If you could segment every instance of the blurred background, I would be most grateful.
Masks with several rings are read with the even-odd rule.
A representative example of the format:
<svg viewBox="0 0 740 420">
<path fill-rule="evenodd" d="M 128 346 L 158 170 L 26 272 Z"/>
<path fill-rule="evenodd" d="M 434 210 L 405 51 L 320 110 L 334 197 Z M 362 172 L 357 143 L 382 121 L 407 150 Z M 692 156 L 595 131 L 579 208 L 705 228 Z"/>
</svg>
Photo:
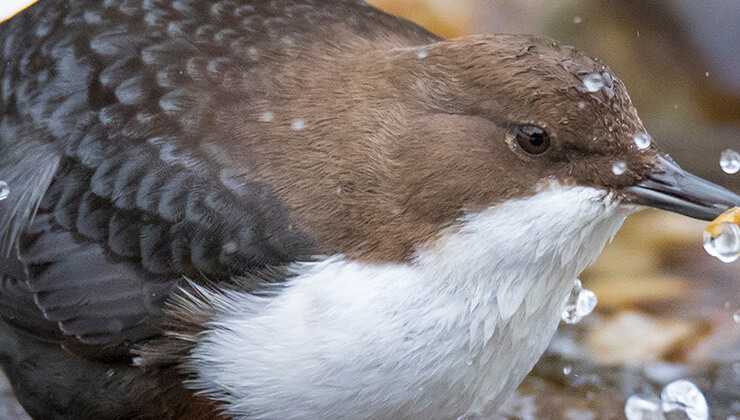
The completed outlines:
<svg viewBox="0 0 740 420">
<path fill-rule="evenodd" d="M 701 242 L 704 223 L 662 212 L 645 211 L 632 217 L 593 268 L 581 276 L 585 287 L 594 291 L 600 301 L 595 312 L 576 325 L 563 324 L 546 357 L 541 361 L 500 416 L 504 419 L 558 419 L 579 420 L 624 418 L 624 401 L 636 393 L 648 399 L 658 396 L 663 385 L 678 378 L 688 378 L 705 393 L 713 419 L 740 420 L 740 262 L 724 264 L 704 253 Z M 736 191 L 740 190 L 740 175 L 728 175 L 719 170 L 719 154 L 725 148 L 740 150 L 740 4 L 737 0 L 673 0 L 667 1 L 609 0 L 369 0 L 376 6 L 414 21 L 445 37 L 482 32 L 530 33 L 546 35 L 575 46 L 606 62 L 629 87 L 633 100 L 653 138 L 685 168 Z M 0 401 L 0 419 L 24 418 L 9 389 L 0 377 L 0 392 L 6 399 Z M 0 20 L 13 3 L 24 5 L 29 0 L 0 0 Z"/>
</svg>

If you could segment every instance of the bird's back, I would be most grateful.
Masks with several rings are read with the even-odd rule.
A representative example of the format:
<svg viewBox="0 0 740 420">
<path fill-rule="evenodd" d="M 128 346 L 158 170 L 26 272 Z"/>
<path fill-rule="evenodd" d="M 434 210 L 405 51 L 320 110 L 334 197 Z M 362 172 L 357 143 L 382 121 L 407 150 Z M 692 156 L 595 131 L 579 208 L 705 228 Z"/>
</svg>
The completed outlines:
<svg viewBox="0 0 740 420">
<path fill-rule="evenodd" d="M 185 276 L 197 282 L 220 282 L 308 258 L 323 248 L 311 232 L 293 228 L 290 212 L 269 184 L 250 175 L 250 167 L 267 164 L 239 139 L 248 138 L 252 144 L 270 143 L 270 137 L 259 129 L 259 123 L 279 117 L 263 112 L 240 119 L 231 110 L 250 111 L 269 99 L 287 104 L 292 97 L 274 98 L 270 73 L 312 59 L 309 48 L 320 43 L 324 50 L 341 45 L 348 33 L 357 39 L 390 38 L 411 44 L 434 38 L 426 31 L 358 2 L 256 1 L 49 0 L 40 2 L 0 27 L 0 180 L 7 182 L 11 194 L 0 203 L 0 314 L 3 318 L 3 360 L 22 401 L 39 417 L 90 416 L 97 418 L 141 415 L 140 406 L 147 403 L 158 415 L 173 416 L 201 409 L 183 401 L 177 374 L 167 370 L 146 372 L 129 367 L 135 346 L 161 335 L 163 303 Z M 285 280 L 275 275 L 264 280 Z"/>
</svg>

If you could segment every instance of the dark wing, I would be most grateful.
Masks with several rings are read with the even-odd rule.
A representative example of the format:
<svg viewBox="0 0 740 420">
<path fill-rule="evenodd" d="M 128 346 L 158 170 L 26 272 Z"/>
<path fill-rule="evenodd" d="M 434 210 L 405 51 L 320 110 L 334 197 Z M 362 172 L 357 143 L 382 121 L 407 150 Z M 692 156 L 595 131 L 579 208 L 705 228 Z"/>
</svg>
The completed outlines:
<svg viewBox="0 0 740 420">
<path fill-rule="evenodd" d="M 356 25 L 354 30 L 371 32 L 376 27 L 421 31 L 412 25 L 399 26 L 397 20 L 356 2 L 149 0 L 44 0 L 0 27 L 3 58 L 0 64 L 0 179 L 9 183 L 10 195 L 0 203 L 0 246 L 3 276 L 0 292 L 0 313 L 12 324 L 42 338 L 109 347 L 157 334 L 162 301 L 183 277 L 220 281 L 265 267 L 282 265 L 312 256 L 317 250 L 309 235 L 292 229 L 287 210 L 266 185 L 250 180 L 248 164 L 233 161 L 229 132 L 223 131 L 213 111 L 259 97 L 260 92 L 247 89 L 251 70 L 262 63 L 251 48 L 259 43 L 262 53 L 269 54 L 270 43 L 294 33 L 333 24 Z"/>
</svg>

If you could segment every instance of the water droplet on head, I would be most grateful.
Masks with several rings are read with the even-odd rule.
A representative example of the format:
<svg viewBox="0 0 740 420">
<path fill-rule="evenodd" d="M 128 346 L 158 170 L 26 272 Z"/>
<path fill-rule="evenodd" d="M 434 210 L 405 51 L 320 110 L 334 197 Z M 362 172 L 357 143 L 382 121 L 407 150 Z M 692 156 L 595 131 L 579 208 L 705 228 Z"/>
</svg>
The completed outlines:
<svg viewBox="0 0 740 420">
<path fill-rule="evenodd" d="M 422 48 L 417 51 L 417 57 L 420 59 L 424 59 L 428 57 L 428 51 L 426 48 Z"/>
<path fill-rule="evenodd" d="M 0 201 L 4 200 L 9 196 L 10 192 L 9 186 L 8 186 L 7 182 L 3 181 L 0 181 Z"/>
<path fill-rule="evenodd" d="M 691 420 L 705 420 L 709 418 L 708 408 L 706 400 L 704 396 L 698 388 L 692 383 L 686 380 L 677 380 L 665 386 L 661 393 L 661 403 L 663 412 L 666 413 L 678 410 L 683 412 Z"/>
<path fill-rule="evenodd" d="M 303 130 L 305 127 L 305 122 L 303 119 L 297 118 L 299 119 L 294 119 L 291 123 L 291 129 L 296 131 Z"/>
<path fill-rule="evenodd" d="M 634 143 L 639 150 L 644 150 L 650 147 L 652 140 L 651 136 L 647 132 L 642 132 L 634 135 L 633 139 Z"/>
<path fill-rule="evenodd" d="M 725 173 L 730 174 L 734 174 L 740 171 L 740 154 L 734 150 L 730 149 L 726 149 L 721 153 L 720 160 L 720 166 Z"/>
<path fill-rule="evenodd" d="M 660 402 L 655 398 L 651 398 L 646 396 L 632 395 L 626 401 L 624 409 L 625 417 L 629 420 L 659 420 L 663 419 L 662 411 L 660 407 Z"/>
<path fill-rule="evenodd" d="M 263 122 L 270 122 L 274 119 L 274 115 L 273 113 L 269 111 L 266 111 L 259 115 L 259 120 Z"/>
<path fill-rule="evenodd" d="M 579 24 L 583 22 L 583 18 L 580 16 L 574 16 L 573 19 L 573 23 L 575 24 Z"/>
<path fill-rule="evenodd" d="M 724 222 L 720 224 L 719 229 L 720 233 L 716 237 L 705 231 L 703 235 L 704 248 L 708 254 L 715 257 L 721 261 L 727 263 L 736 261 L 740 256 L 740 226 L 733 223 Z"/>
<path fill-rule="evenodd" d="M 612 172 L 613 174 L 618 176 L 624 174 L 626 170 L 627 166 L 625 162 L 623 161 L 618 161 L 613 163 L 612 168 Z"/>
<path fill-rule="evenodd" d="M 238 247 L 236 243 L 237 242 L 229 241 L 222 246 L 223 253 L 226 254 L 232 254 L 236 252 L 238 248 Z"/>
<path fill-rule="evenodd" d="M 586 91 L 593 93 L 601 90 L 604 86 L 604 79 L 601 73 L 595 72 L 587 75 L 583 78 L 583 85 Z"/>
</svg>

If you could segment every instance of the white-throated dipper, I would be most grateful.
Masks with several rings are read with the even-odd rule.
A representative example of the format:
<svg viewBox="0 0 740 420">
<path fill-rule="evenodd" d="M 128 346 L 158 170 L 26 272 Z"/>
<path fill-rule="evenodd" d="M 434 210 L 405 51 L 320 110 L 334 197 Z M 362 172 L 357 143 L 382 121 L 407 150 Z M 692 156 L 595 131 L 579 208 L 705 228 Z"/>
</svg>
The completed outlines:
<svg viewBox="0 0 740 420">
<path fill-rule="evenodd" d="M 655 148 L 635 145 L 634 136 L 645 132 L 623 84 L 608 68 L 572 48 L 532 35 L 483 35 L 446 40 L 359 1 L 273 0 L 44 0 L 0 26 L 0 177 L 11 191 L 0 204 L 0 315 L 0 358 L 22 404 L 36 418 L 111 419 L 129 418 L 346 419 L 447 419 L 494 410 L 515 389 L 545 349 L 556 328 L 573 279 L 596 258 L 630 212 L 644 204 L 708 220 L 740 202 L 738 195 L 687 173 Z"/>
</svg>

